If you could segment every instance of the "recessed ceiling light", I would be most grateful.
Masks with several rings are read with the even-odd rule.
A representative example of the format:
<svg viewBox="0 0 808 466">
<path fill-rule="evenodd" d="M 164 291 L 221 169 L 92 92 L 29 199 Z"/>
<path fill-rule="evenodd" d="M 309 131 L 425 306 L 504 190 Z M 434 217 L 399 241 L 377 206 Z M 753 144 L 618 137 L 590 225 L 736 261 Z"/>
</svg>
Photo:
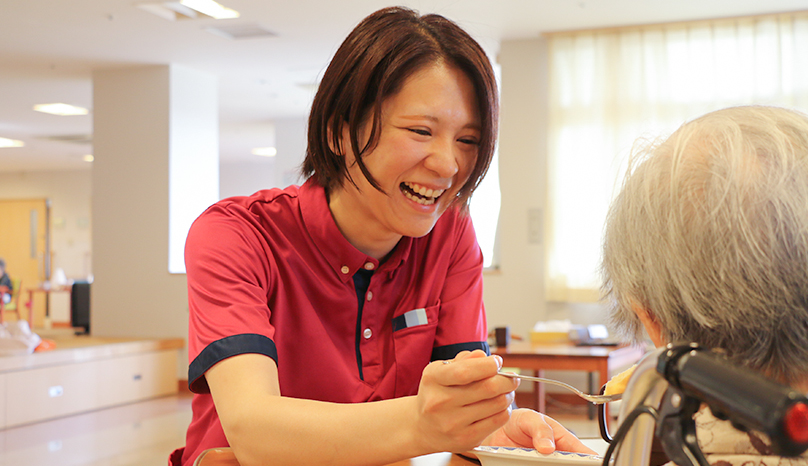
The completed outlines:
<svg viewBox="0 0 808 466">
<path fill-rule="evenodd" d="M 257 24 L 229 24 L 225 26 L 209 26 L 202 28 L 207 31 L 225 38 L 236 40 L 241 39 L 246 39 L 270 37 L 275 37 L 277 34 Z"/>
<path fill-rule="evenodd" d="M 78 144 L 92 144 L 92 134 L 70 134 L 66 135 L 48 135 L 36 136 L 34 138 L 49 141 L 58 142 L 62 142 Z"/>
<path fill-rule="evenodd" d="M 50 104 L 39 104 L 34 106 L 34 110 L 45 113 L 62 116 L 86 115 L 90 112 L 85 108 L 84 108 L 62 103 L 52 103 Z"/>
<path fill-rule="evenodd" d="M 252 150 L 252 154 L 267 157 L 273 157 L 277 155 L 277 149 L 274 147 L 261 147 L 259 148 L 255 148 Z"/>
<path fill-rule="evenodd" d="M 240 15 L 238 11 L 226 7 L 212 0 L 180 0 L 180 4 L 184 6 L 216 19 L 223 19 L 238 18 Z"/>
<path fill-rule="evenodd" d="M 86 162 L 93 162 L 94 160 L 94 156 L 91 154 L 87 154 L 82 157 L 82 160 Z"/>
<path fill-rule="evenodd" d="M 17 147 L 22 147 L 24 146 L 24 142 L 19 140 L 16 140 L 0 137 L 0 148 Z"/>
</svg>

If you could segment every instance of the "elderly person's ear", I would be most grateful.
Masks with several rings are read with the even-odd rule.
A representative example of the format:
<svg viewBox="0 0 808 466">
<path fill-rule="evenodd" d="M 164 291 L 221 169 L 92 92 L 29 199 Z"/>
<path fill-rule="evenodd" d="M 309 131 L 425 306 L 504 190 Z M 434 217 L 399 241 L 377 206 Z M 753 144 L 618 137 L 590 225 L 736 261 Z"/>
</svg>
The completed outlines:
<svg viewBox="0 0 808 466">
<path fill-rule="evenodd" d="M 653 313 L 636 303 L 632 305 L 632 309 L 643 325 L 649 337 L 656 347 L 664 346 L 667 342 L 663 336 L 662 328 L 659 322 L 656 318 Z"/>
</svg>

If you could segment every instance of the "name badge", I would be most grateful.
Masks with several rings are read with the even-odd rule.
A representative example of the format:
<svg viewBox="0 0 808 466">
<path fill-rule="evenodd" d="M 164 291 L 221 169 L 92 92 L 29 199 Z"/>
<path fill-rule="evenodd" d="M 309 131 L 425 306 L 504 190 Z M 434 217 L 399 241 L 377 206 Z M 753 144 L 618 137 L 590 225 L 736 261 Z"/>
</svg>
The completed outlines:
<svg viewBox="0 0 808 466">
<path fill-rule="evenodd" d="M 404 314 L 394 318 L 392 322 L 394 332 L 400 330 L 407 328 L 428 324 L 427 314 L 425 308 L 421 308 L 409 311 Z"/>
</svg>

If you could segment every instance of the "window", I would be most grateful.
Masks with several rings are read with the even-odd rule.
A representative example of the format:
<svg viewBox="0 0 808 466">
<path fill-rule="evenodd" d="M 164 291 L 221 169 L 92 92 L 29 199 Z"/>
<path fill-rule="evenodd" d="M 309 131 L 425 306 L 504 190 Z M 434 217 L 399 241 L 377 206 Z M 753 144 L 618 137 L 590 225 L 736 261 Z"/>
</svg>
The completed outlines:
<svg viewBox="0 0 808 466">
<path fill-rule="evenodd" d="M 485 268 L 493 268 L 497 266 L 496 255 L 496 237 L 501 201 L 501 195 L 499 183 L 498 162 L 498 153 L 495 152 L 486 176 L 475 191 L 470 204 L 470 212 L 479 244 L 483 254 Z"/>
<path fill-rule="evenodd" d="M 634 144 L 644 144 L 643 138 L 665 137 L 686 121 L 718 108 L 745 104 L 778 105 L 808 111 L 808 13 L 789 14 L 654 26 L 554 34 L 548 39 L 550 66 L 548 209 L 549 233 L 548 241 L 547 298 L 553 301 L 594 301 L 598 298 L 601 236 L 608 206 L 619 185 Z"/>
<path fill-rule="evenodd" d="M 484 259 L 484 268 L 491 269 L 498 267 L 498 256 L 496 239 L 501 205 L 501 194 L 499 180 L 499 174 L 498 147 L 495 151 L 486 175 L 475 191 L 470 203 L 470 213 L 479 245 L 482 251 Z M 498 91 L 500 91 L 501 81 L 501 68 L 499 64 L 492 60 L 492 67 L 497 83 Z"/>
</svg>

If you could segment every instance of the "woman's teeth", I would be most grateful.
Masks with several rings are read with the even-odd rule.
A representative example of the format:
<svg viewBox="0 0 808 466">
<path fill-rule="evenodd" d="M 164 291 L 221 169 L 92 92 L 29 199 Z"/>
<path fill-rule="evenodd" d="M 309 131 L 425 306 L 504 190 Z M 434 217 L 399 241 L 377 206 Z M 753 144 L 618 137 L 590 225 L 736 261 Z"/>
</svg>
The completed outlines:
<svg viewBox="0 0 808 466">
<path fill-rule="evenodd" d="M 405 196 L 409 199 L 414 201 L 422 205 L 431 205 L 435 203 L 437 199 L 433 198 L 426 199 L 424 198 L 418 197 L 414 195 L 407 191 L 403 191 Z"/>
<path fill-rule="evenodd" d="M 435 190 L 413 183 L 402 183 L 402 191 L 406 197 L 422 205 L 431 205 L 435 203 L 440 196 L 446 190 L 442 189 Z"/>
</svg>

